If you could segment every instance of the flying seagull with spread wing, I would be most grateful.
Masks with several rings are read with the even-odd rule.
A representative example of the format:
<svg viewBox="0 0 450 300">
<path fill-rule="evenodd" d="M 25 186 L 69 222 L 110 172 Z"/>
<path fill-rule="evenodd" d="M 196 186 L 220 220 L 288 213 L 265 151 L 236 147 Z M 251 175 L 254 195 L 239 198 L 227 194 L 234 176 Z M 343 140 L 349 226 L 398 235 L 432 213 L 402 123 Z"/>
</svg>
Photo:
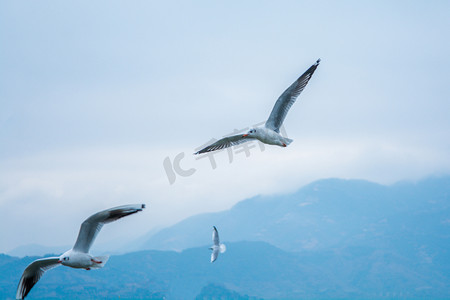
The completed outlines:
<svg viewBox="0 0 450 300">
<path fill-rule="evenodd" d="M 213 226 L 213 230 L 212 235 L 213 246 L 209 249 L 213 251 L 211 255 L 211 263 L 213 263 L 217 258 L 219 254 L 220 253 L 218 252 L 223 253 L 226 251 L 226 247 L 224 244 L 220 244 L 219 235 L 217 230 L 215 226 Z"/>
<path fill-rule="evenodd" d="M 103 225 L 117 220 L 123 217 L 137 213 L 145 208 L 145 204 L 137 204 L 135 205 L 126 205 L 112 208 L 96 213 L 85 220 L 81 225 L 77 239 L 73 248 L 67 251 L 59 257 L 50 257 L 39 259 L 34 261 L 25 269 L 19 282 L 16 294 L 16 299 L 24 299 L 28 294 L 34 285 L 36 284 L 46 271 L 62 265 L 74 268 L 79 268 L 88 270 L 102 268 L 106 263 L 110 256 L 104 256 L 94 257 L 89 254 L 89 250 Z"/>
<path fill-rule="evenodd" d="M 199 154 L 222 149 L 241 144 L 255 139 L 267 144 L 285 147 L 290 144 L 293 140 L 282 136 L 279 132 L 287 113 L 307 84 L 321 61 L 319 59 L 304 73 L 288 88 L 284 92 L 277 100 L 267 121 L 266 122 L 264 127 L 252 128 L 247 133 L 235 135 L 223 138 L 212 144 L 193 154 Z"/>
</svg>

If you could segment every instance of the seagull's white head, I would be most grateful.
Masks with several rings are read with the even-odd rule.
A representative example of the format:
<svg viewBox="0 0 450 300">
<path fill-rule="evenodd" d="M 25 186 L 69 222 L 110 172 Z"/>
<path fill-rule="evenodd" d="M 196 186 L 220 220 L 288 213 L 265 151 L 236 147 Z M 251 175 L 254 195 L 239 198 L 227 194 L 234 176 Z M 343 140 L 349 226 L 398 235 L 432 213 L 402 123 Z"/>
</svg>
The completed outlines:
<svg viewBox="0 0 450 300">
<path fill-rule="evenodd" d="M 59 258 L 58 263 L 62 263 L 60 264 L 65 265 L 69 264 L 70 258 L 70 250 L 62 254 Z"/>
<path fill-rule="evenodd" d="M 244 133 L 242 137 L 256 137 L 258 134 L 258 128 L 251 128 L 245 135 Z"/>
<path fill-rule="evenodd" d="M 58 263 L 60 263 L 64 265 L 68 263 L 70 261 L 70 257 L 69 256 L 61 255 L 59 258 Z"/>
</svg>

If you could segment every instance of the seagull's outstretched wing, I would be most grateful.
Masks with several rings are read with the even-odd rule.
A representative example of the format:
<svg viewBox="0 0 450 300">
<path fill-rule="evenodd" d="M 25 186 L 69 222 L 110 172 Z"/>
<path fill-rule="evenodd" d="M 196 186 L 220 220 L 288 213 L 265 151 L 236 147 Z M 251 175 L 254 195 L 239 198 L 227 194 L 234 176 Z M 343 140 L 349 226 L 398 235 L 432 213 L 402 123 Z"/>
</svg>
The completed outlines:
<svg viewBox="0 0 450 300">
<path fill-rule="evenodd" d="M 200 154 L 208 152 L 227 148 L 233 146 L 241 144 L 248 141 L 254 140 L 254 138 L 244 137 L 243 138 L 243 134 L 239 134 L 241 135 L 236 135 L 223 138 L 208 146 L 202 149 L 195 153 L 193 154 Z"/>
<path fill-rule="evenodd" d="M 264 126 L 275 131 L 278 132 L 289 110 L 296 100 L 296 99 L 303 90 L 309 81 L 320 62 L 319 58 L 314 64 L 304 73 L 287 89 L 283 93 L 277 100 L 269 117 Z"/>
<path fill-rule="evenodd" d="M 28 294 L 34 285 L 36 284 L 46 271 L 59 266 L 59 257 L 47 257 L 49 258 L 44 258 L 33 261 L 24 271 L 18 285 L 16 295 L 16 299 L 24 299 Z"/>
<path fill-rule="evenodd" d="M 217 230 L 215 226 L 213 226 L 212 239 L 213 243 L 215 246 L 219 246 L 220 242 L 219 239 L 219 235 Z"/>
<path fill-rule="evenodd" d="M 219 252 L 219 251 L 220 250 L 217 249 L 213 250 L 213 251 L 211 255 L 211 263 L 212 263 L 217 259 Z"/>
<path fill-rule="evenodd" d="M 77 240 L 73 248 L 73 250 L 85 253 L 88 253 L 90 248 L 96 237 L 99 232 L 104 224 L 112 222 L 129 215 L 134 214 L 141 211 L 145 208 L 145 204 L 138 204 L 134 205 L 127 205 L 111 208 L 97 213 L 91 216 L 82 223 L 78 236 Z"/>
</svg>

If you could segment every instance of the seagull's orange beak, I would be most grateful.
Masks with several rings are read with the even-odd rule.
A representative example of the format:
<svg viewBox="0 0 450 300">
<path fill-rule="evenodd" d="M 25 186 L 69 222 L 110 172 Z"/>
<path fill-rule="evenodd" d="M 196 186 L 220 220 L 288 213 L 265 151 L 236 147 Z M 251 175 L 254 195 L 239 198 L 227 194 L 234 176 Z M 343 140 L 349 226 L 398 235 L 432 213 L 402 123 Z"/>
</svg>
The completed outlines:
<svg viewBox="0 0 450 300">
<path fill-rule="evenodd" d="M 62 261 L 60 260 L 58 260 L 57 263 L 62 263 Z"/>
<path fill-rule="evenodd" d="M 247 137 L 249 135 L 247 134 L 243 134 L 242 137 Z"/>
</svg>

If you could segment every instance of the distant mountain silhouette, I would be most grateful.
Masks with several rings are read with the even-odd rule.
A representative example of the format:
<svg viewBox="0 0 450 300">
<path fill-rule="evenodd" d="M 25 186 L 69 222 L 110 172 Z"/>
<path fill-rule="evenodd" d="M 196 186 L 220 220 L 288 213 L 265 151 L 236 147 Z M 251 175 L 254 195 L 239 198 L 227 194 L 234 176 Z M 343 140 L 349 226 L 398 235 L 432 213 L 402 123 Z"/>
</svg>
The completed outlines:
<svg viewBox="0 0 450 300">
<path fill-rule="evenodd" d="M 436 177 L 413 183 L 406 182 L 385 186 L 364 181 L 331 179 L 317 181 L 308 185 L 291 195 L 257 197 L 240 202 L 228 211 L 195 216 L 155 233 L 146 242 L 144 246 L 165 249 L 186 249 L 181 252 L 148 250 L 113 256 L 103 269 L 93 271 L 77 270 L 62 267 L 49 271 L 30 293 L 30 299 L 74 298 L 79 299 L 107 298 L 174 299 L 244 299 L 267 298 L 275 299 L 310 298 L 419 298 L 423 299 L 450 298 L 450 177 Z M 18 258 L 0 254 L 0 299 L 13 299 L 20 277 L 27 264 L 38 257 Z M 213 264 L 209 263 L 212 224 L 218 227 L 222 241 L 227 245 L 227 251 Z"/>
<path fill-rule="evenodd" d="M 350 246 L 365 246 L 390 247 L 396 244 L 407 252 L 411 250 L 418 255 L 418 259 L 431 258 L 434 246 L 444 251 L 447 247 L 440 242 L 431 245 L 427 243 L 430 239 L 448 236 L 450 227 L 450 176 L 445 177 L 431 178 L 415 183 L 400 183 L 389 186 L 385 186 L 360 180 L 327 179 L 313 182 L 292 195 L 258 196 L 238 203 L 229 210 L 223 212 L 203 214 L 191 217 L 171 227 L 163 229 L 154 234 L 143 243 L 141 249 L 178 250 L 210 244 L 210 226 L 215 225 L 219 228 L 222 241 L 264 241 L 288 251 L 322 250 Z"/>
<path fill-rule="evenodd" d="M 418 262 L 403 256 L 394 251 L 381 250 L 376 247 L 348 247 L 339 249 L 299 252 L 287 252 L 263 242 L 228 243 L 228 250 L 213 264 L 209 262 L 210 251 L 207 247 L 193 248 L 181 252 L 148 250 L 111 257 L 104 269 L 91 271 L 77 270 L 61 267 L 48 271 L 29 294 L 29 299 L 104 299 L 108 298 L 133 299 L 243 299 L 268 298 L 272 299 L 315 298 L 419 298 L 427 299 L 450 297 L 448 286 L 450 275 L 447 262 L 442 271 L 432 262 Z M 1 254 L 0 259 L 0 299 L 13 299 L 20 276 L 27 264 L 37 257 L 28 257 L 19 259 Z"/>
<path fill-rule="evenodd" d="M 71 248 L 71 246 L 70 246 L 48 247 L 37 244 L 27 244 L 29 245 L 25 245 L 17 247 L 7 253 L 9 255 L 18 257 L 33 256 L 43 256 L 49 253 L 56 253 L 61 254 Z"/>
</svg>

